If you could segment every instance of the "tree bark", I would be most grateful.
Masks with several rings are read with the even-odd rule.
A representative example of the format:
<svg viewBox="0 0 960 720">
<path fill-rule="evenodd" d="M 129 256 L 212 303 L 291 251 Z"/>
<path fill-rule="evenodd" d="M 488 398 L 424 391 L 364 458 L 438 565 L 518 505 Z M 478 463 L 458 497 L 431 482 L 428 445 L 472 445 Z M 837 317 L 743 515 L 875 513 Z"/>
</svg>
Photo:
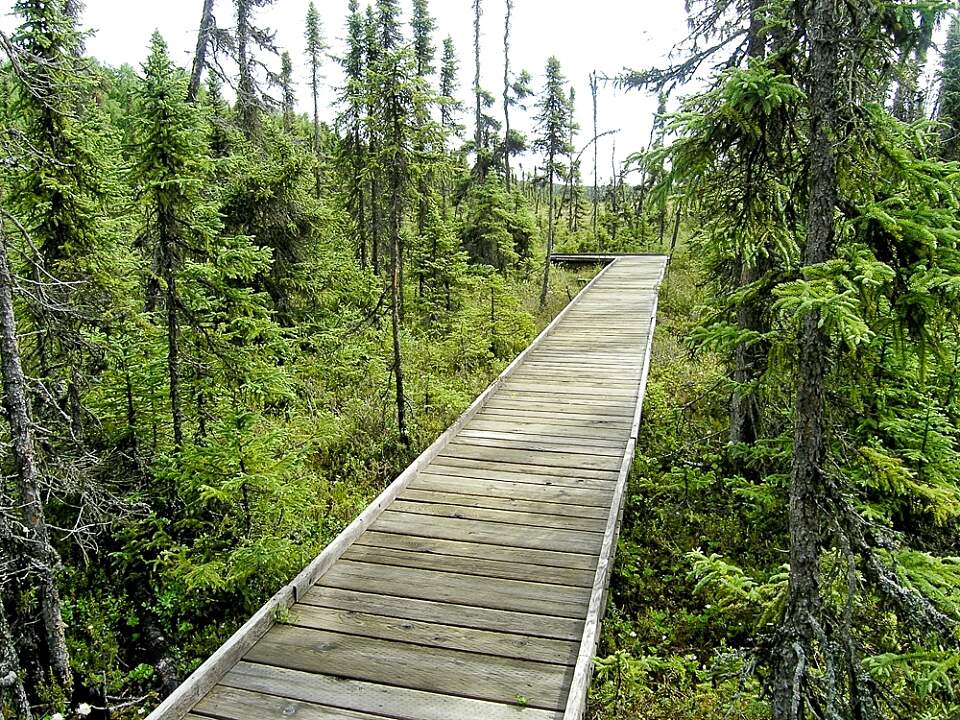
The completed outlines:
<svg viewBox="0 0 960 720">
<path fill-rule="evenodd" d="M 60 565 L 60 559 L 50 540 L 40 487 L 41 481 L 35 446 L 34 431 L 30 416 L 26 378 L 23 372 L 17 334 L 17 327 L 13 299 L 13 281 L 4 238 L 0 233 L 0 365 L 3 377 L 3 403 L 10 429 L 10 441 L 16 469 L 16 484 L 28 538 L 24 546 L 33 554 L 27 561 L 37 578 L 37 587 L 41 618 L 51 668 L 54 677 L 68 697 L 72 690 L 72 675 L 58 588 L 56 582 L 56 573 Z"/>
<path fill-rule="evenodd" d="M 188 88 L 187 99 L 190 103 L 196 103 L 203 73 L 207 63 L 206 57 L 211 43 L 211 35 L 215 26 L 214 11 L 214 0 L 204 0 L 191 76 Z"/>
<path fill-rule="evenodd" d="M 590 83 L 592 99 L 593 119 L 594 151 L 593 173 L 594 177 L 592 221 L 592 230 L 594 238 L 594 244 L 600 250 L 604 249 L 599 247 L 598 221 L 599 209 L 599 181 L 598 177 L 599 159 L 599 143 L 596 141 L 599 135 L 598 126 L 598 78 L 595 70 L 590 76 Z"/>
<path fill-rule="evenodd" d="M 171 416 L 174 439 L 174 446 L 177 451 L 181 450 L 183 445 L 183 417 L 180 384 L 179 334 L 177 305 L 178 301 L 173 241 L 169 234 L 169 228 L 173 227 L 175 221 L 166 209 L 160 209 L 160 248 L 163 278 L 165 286 L 165 301 L 167 320 L 167 360 Z"/>
<path fill-rule="evenodd" d="M 482 13 L 481 0 L 473 0 L 474 16 L 474 48 L 475 70 L 474 84 L 475 104 L 475 141 L 478 167 L 482 170 L 482 153 L 484 146 L 483 123 L 481 81 L 480 25 L 480 20 Z M 485 172 L 481 172 L 481 180 L 485 176 Z"/>
<path fill-rule="evenodd" d="M 762 373 L 766 364 L 766 353 L 755 344 L 744 343 L 738 344 L 734 351 L 732 376 L 736 385 L 731 396 L 729 440 L 734 444 L 752 444 L 758 439 L 761 416 L 761 409 L 755 393 L 745 387 L 758 378 Z M 737 325 L 739 330 L 759 332 L 765 330 L 761 309 L 754 299 L 747 299 L 737 308 Z M 759 258 L 752 264 L 741 262 L 741 272 L 738 281 L 741 288 L 757 281 L 763 276 L 761 270 L 757 265 Z"/>
<path fill-rule="evenodd" d="M 237 54 L 237 60 L 239 67 L 239 81 L 237 89 L 237 104 L 241 129 L 248 140 L 253 139 L 259 131 L 259 112 L 256 86 L 253 74 L 253 65 L 251 61 L 249 47 L 251 31 L 250 19 L 251 11 L 251 0 L 238 0 L 237 5 L 237 27 L 236 32 Z"/>
<path fill-rule="evenodd" d="M 548 188 L 549 215 L 548 236 L 543 280 L 540 299 L 540 309 L 544 308 L 546 304 L 549 286 L 549 281 L 551 262 L 551 257 L 553 252 L 555 225 L 555 216 L 554 209 L 555 201 L 554 178 L 554 165 L 555 159 L 552 153 L 549 157 Z"/>
<path fill-rule="evenodd" d="M 374 175 L 370 180 L 370 189 L 369 193 L 371 222 L 371 258 L 372 268 L 375 275 L 379 275 L 381 271 L 380 245 L 381 231 L 381 208 L 379 194 L 380 190 L 378 181 Z"/>
<path fill-rule="evenodd" d="M 797 720 L 805 716 L 804 686 L 808 667 L 813 662 L 821 605 L 819 559 L 822 543 L 823 503 L 830 502 L 828 484 L 823 468 L 826 456 L 825 385 L 830 363 L 830 339 L 820 326 L 819 312 L 809 312 L 804 319 L 801 332 L 793 458 L 789 508 L 790 538 L 789 598 L 774 669 L 772 703 L 775 720 Z M 809 93 L 811 123 L 809 147 L 809 200 L 804 265 L 811 266 L 825 262 L 833 256 L 836 242 L 835 213 L 838 198 L 836 153 L 835 149 L 839 87 L 840 44 L 837 0 L 814 0 L 809 19 L 811 43 Z"/>
<path fill-rule="evenodd" d="M 399 437 L 403 445 L 409 448 L 411 443 L 407 427 L 406 416 L 404 381 L 400 335 L 401 331 L 403 279 L 402 270 L 403 253 L 402 234 L 404 183 L 404 170 L 401 158 L 395 157 L 390 164 L 390 232 L 392 250 L 391 255 L 391 316 L 396 407 Z M 392 123 L 394 147 L 401 148 L 403 139 L 401 109 L 394 98 L 390 116 Z"/>
<path fill-rule="evenodd" d="M 368 259 L 367 250 L 367 233 L 365 206 L 364 183 L 362 178 L 363 156 L 363 146 L 358 122 L 354 128 L 353 142 L 354 144 L 353 173 L 355 217 L 357 222 L 357 233 L 358 255 L 362 269 L 366 268 Z"/>
<path fill-rule="evenodd" d="M 509 194 L 512 182 L 510 160 L 510 114 L 509 110 L 510 104 L 510 41 L 511 21 L 513 6 L 513 0 L 506 0 L 506 10 L 504 36 L 504 87 L 503 106 L 505 123 L 504 148 L 505 189 Z"/>
<path fill-rule="evenodd" d="M 676 210 L 671 242 L 670 253 L 671 257 L 673 255 L 677 247 L 682 217 L 682 204 L 678 203 Z"/>
<path fill-rule="evenodd" d="M 6 693 L 9 698 L 14 713 L 13 720 L 32 720 L 32 709 L 22 679 L 22 671 L 16 649 L 15 643 L 10 631 L 5 609 L 0 601 L 0 694 Z"/>
<path fill-rule="evenodd" d="M 756 343 L 740 343 L 734 350 L 732 378 L 736 384 L 730 400 L 730 418 L 729 439 L 732 444 L 753 444 L 758 438 L 762 415 L 760 405 L 753 391 L 744 387 L 760 378 L 767 366 L 766 348 Z M 747 57 L 753 59 L 760 59 L 765 56 L 767 36 L 764 30 L 763 6 L 766 0 L 750 0 L 750 22 L 748 33 Z M 763 315 L 766 298 L 746 298 L 737 310 L 737 326 L 741 331 L 760 332 L 767 330 Z M 742 288 L 760 280 L 765 273 L 764 258 L 759 254 L 751 262 L 742 257 L 737 260 L 739 275 L 737 281 Z M 768 137 L 778 144 L 782 131 L 775 126 L 768 129 Z M 746 192 L 752 192 L 748 185 Z"/>
</svg>

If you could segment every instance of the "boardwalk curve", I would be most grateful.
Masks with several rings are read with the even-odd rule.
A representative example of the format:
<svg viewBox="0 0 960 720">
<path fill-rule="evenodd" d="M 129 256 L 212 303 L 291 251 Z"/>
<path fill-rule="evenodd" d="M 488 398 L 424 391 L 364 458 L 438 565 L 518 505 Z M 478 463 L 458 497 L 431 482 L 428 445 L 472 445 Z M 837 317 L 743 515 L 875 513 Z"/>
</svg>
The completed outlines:
<svg viewBox="0 0 960 720">
<path fill-rule="evenodd" d="M 656 317 L 657 290 L 665 272 L 667 257 L 618 257 L 601 272 L 515 362 L 293 582 L 278 593 L 147 719 L 152 720 L 257 720 L 295 717 L 307 720 L 579 720 L 583 711 L 638 429 Z"/>
</svg>

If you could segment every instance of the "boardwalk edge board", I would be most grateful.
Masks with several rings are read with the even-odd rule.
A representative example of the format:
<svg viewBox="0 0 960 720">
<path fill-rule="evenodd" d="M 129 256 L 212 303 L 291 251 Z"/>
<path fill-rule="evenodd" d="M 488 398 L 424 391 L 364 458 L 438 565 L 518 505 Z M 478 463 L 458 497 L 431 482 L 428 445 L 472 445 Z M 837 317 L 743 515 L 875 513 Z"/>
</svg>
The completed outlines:
<svg viewBox="0 0 960 720">
<path fill-rule="evenodd" d="M 630 437 L 620 470 L 603 544 L 598 563 L 581 645 L 562 720 L 581 720 L 587 705 L 589 687 L 593 672 L 593 661 L 598 643 L 601 623 L 605 609 L 610 578 L 613 570 L 615 555 L 624 508 L 627 482 L 633 462 L 652 357 L 660 288 L 666 271 L 666 264 L 655 281 L 653 304 L 642 372 Z M 615 260 L 608 268 L 616 265 Z"/>
<path fill-rule="evenodd" d="M 487 401 L 514 372 L 541 344 L 616 263 L 612 262 L 596 275 L 513 362 L 501 373 L 451 426 L 442 434 L 408 467 L 292 581 L 281 589 L 148 716 L 145 720 L 182 720 L 193 708 L 252 648 L 276 623 L 276 618 L 291 608 L 373 523 L 407 486 L 420 470 L 438 456 L 451 440 L 484 406 Z M 628 449 L 632 458 L 632 444 Z M 585 701 L 586 685 L 583 692 Z"/>
</svg>

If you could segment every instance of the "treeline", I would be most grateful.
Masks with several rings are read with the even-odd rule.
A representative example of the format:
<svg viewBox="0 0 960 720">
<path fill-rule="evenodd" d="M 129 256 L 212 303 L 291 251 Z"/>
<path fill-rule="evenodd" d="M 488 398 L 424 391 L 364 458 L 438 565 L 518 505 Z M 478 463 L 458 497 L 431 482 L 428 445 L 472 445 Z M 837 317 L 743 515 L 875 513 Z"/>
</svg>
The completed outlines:
<svg viewBox="0 0 960 720">
<path fill-rule="evenodd" d="M 670 167 L 655 190 L 681 200 L 694 228 L 690 258 L 678 264 L 664 300 L 699 318 L 671 323 L 697 352 L 697 360 L 665 357 L 654 384 L 623 558 L 615 589 L 622 607 L 610 623 L 597 700 L 615 717 L 868 718 L 948 718 L 957 716 L 960 602 L 957 543 L 960 520 L 960 364 L 960 168 L 957 164 L 960 23 L 950 2 L 701 1 L 691 5 L 691 36 L 685 56 L 673 67 L 627 74 L 624 83 L 664 91 L 676 88 L 701 68 L 714 67 L 707 90 L 690 96 L 667 122 L 673 141 L 651 159 Z M 937 28 L 947 23 L 950 30 L 934 87 L 923 82 Z"/>
<path fill-rule="evenodd" d="M 307 562 L 517 353 L 577 286 L 570 274 L 551 275 L 547 255 L 555 245 L 623 247 L 649 239 L 650 214 L 636 215 L 621 177 L 594 192 L 593 223 L 588 224 L 573 142 L 571 91 L 554 58 L 543 91 L 534 94 L 530 74 L 505 71 L 501 125 L 492 96 L 474 81 L 476 134 L 463 141 L 457 55 L 449 37 L 438 51 L 427 1 L 417 0 L 407 25 L 395 0 L 349 6 L 335 124 L 321 123 L 319 101 L 328 49 L 321 16 L 312 4 L 304 23 L 307 57 L 285 54 L 259 17 L 271 0 L 236 0 L 230 27 L 216 24 L 213 0 L 203 0 L 194 64 L 189 72 L 173 64 L 163 38 L 156 34 L 140 69 L 104 67 L 85 55 L 79 3 L 69 0 L 21 0 L 14 5 L 21 25 L 10 38 L 0 33 L 0 215 L 0 327 L 4 409 L 0 428 L 0 715 L 27 719 L 79 712 L 102 717 L 133 715 L 170 691 L 254 609 Z M 533 146 L 547 156 L 542 169 L 517 176 L 511 163 L 529 144 L 520 127 L 528 99 L 534 110 Z M 311 115 L 300 115 L 292 75 L 296 61 L 308 68 Z M 481 2 L 476 1 L 475 77 L 479 79 Z M 509 61 L 510 2 L 504 51 Z"/>
</svg>

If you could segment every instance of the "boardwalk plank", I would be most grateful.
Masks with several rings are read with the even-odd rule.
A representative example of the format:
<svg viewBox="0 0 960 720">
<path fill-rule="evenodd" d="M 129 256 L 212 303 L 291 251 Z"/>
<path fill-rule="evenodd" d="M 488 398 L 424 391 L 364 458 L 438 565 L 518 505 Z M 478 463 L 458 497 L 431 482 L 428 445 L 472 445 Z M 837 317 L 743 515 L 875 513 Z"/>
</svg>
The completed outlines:
<svg viewBox="0 0 960 720">
<path fill-rule="evenodd" d="M 613 486 L 605 491 L 595 487 L 569 487 L 555 484 L 549 479 L 543 483 L 520 483 L 507 480 L 464 477 L 457 476 L 454 471 L 447 474 L 421 474 L 411 483 L 410 488 L 441 492 L 450 492 L 513 499 L 579 506 L 609 508 L 609 503 L 613 493 Z"/>
<path fill-rule="evenodd" d="M 498 461 L 496 452 L 471 452 L 459 451 L 454 454 L 440 454 L 430 466 L 431 470 L 441 467 L 470 468 L 493 471 L 498 470 L 530 475 L 534 474 L 555 476 L 559 475 L 616 481 L 617 472 L 609 467 L 613 463 L 605 463 L 608 467 L 566 466 L 560 464 L 540 465 L 523 462 L 526 458 L 515 454 L 512 458 L 501 457 Z M 555 458 L 554 463 L 559 463 Z"/>
<path fill-rule="evenodd" d="M 449 649 L 508 658 L 523 659 L 552 664 L 574 665 L 579 648 L 577 642 L 538 638 L 529 636 L 404 619 L 354 611 L 333 609 L 301 604 L 292 609 L 286 624 L 294 626 L 377 639 L 400 641 L 416 645 Z"/>
<path fill-rule="evenodd" d="M 366 546 L 404 550 L 443 556 L 453 556 L 459 558 L 484 559 L 506 563 L 541 566 L 557 569 L 571 569 L 585 571 L 592 574 L 596 566 L 595 558 L 589 555 L 485 544 L 373 531 L 368 531 L 359 538 L 355 547 Z"/>
<path fill-rule="evenodd" d="M 579 640 L 583 627 L 583 620 L 537 613 L 512 611 L 403 597 L 396 595 L 364 592 L 331 587 L 315 586 L 301 599 L 304 604 L 366 612 L 392 617 L 440 623 L 465 627 L 564 640 Z"/>
<path fill-rule="evenodd" d="M 450 443 L 437 460 L 453 458 L 464 460 L 475 460 L 543 468 L 562 468 L 575 471 L 586 470 L 599 470 L 615 474 L 622 462 L 621 457 L 596 455 L 572 451 L 544 452 L 506 447 L 495 447 L 472 444 L 458 440 Z"/>
<path fill-rule="evenodd" d="M 492 438 L 479 437 L 470 434 L 460 433 L 457 438 L 456 442 L 450 445 L 463 445 L 488 447 L 544 453 L 568 453 L 594 455 L 622 458 L 626 443 L 626 439 L 621 445 L 612 447 L 598 444 L 566 442 L 561 439 L 542 440 L 534 439 L 527 439 L 515 436 L 511 438 L 504 437 Z"/>
<path fill-rule="evenodd" d="M 565 441 L 587 444 L 595 441 L 607 444 L 619 444 L 619 437 L 626 437 L 628 430 L 625 426 L 623 429 L 599 427 L 573 422 L 562 423 L 528 420 L 523 421 L 488 415 L 471 420 L 464 432 L 465 436 L 474 436 L 479 433 L 489 436 L 501 433 L 513 435 L 561 438 Z"/>
<path fill-rule="evenodd" d="M 197 704 L 196 711 L 220 720 L 283 720 L 294 716 L 299 720 L 385 720 L 386 716 L 358 712 L 280 697 L 270 694 L 222 686 L 218 686 Z"/>
<path fill-rule="evenodd" d="M 311 674 L 245 662 L 242 662 L 225 677 L 224 685 L 274 693 L 289 698 L 372 713 L 398 720 L 450 720 L 454 718 L 493 720 L 559 720 L 563 715 L 558 712 L 519 707 L 515 702 L 508 704 L 493 703 L 373 683 L 350 680 L 334 676 Z"/>
<path fill-rule="evenodd" d="M 499 510 L 511 510 L 521 512 L 566 516 L 575 515 L 579 517 L 606 520 L 610 513 L 601 507 L 581 506 L 574 508 L 558 503 L 530 501 L 482 495 L 474 495 L 463 493 L 438 492 L 409 488 L 400 495 L 400 499 L 479 508 L 487 508 Z"/>
<path fill-rule="evenodd" d="M 386 684 L 395 683 L 400 676 L 407 688 L 498 702 L 515 702 L 518 697 L 526 697 L 529 706 L 547 709 L 561 709 L 566 701 L 565 691 L 573 671 L 559 672 L 554 665 L 508 658 L 497 658 L 441 648 L 427 648 L 406 643 L 368 638 L 282 625 L 278 625 L 253 648 L 246 661 L 306 672 Z"/>
<path fill-rule="evenodd" d="M 550 515 L 542 513 L 530 513 L 514 510 L 504 510 L 484 508 L 476 508 L 451 504 L 423 502 L 400 498 L 391 505 L 391 511 L 402 512 L 427 516 L 455 518 L 513 525 L 578 530 L 586 532 L 604 532 L 606 521 L 593 518 L 586 518 L 569 515 Z"/>
<path fill-rule="evenodd" d="M 464 541 L 516 547 L 584 554 L 588 555 L 598 552 L 601 538 L 595 533 L 548 528 L 496 525 L 479 521 L 434 517 L 430 518 L 387 510 L 373 526 L 373 530 L 441 539 Z"/>
<path fill-rule="evenodd" d="M 410 550 L 355 544 L 343 557 L 347 560 L 376 564 L 415 568 L 486 577 L 530 581 L 563 586 L 590 587 L 595 576 L 592 570 L 557 567 L 552 565 L 539 565 L 526 562 L 493 560 L 488 558 L 462 557 Z"/>
<path fill-rule="evenodd" d="M 588 588 L 560 586 L 541 583 L 493 578 L 411 568 L 402 568 L 341 560 L 320 580 L 320 585 L 377 594 L 391 594 L 410 598 L 537 614 L 546 614 L 574 619 L 583 618 L 590 593 Z"/>
</svg>

